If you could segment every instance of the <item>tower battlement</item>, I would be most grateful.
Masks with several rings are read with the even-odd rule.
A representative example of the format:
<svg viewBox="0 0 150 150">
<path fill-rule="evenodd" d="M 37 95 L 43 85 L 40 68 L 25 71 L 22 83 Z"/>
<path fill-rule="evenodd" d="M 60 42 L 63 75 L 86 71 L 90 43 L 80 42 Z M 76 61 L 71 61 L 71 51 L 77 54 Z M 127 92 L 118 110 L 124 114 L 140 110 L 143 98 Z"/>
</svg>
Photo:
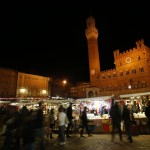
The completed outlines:
<svg viewBox="0 0 150 150">
<path fill-rule="evenodd" d="M 143 48 L 143 51 L 145 47 L 144 40 L 142 39 L 140 40 L 135 42 L 136 44 L 136 46 L 127 50 L 123 52 L 120 52 L 119 49 L 115 50 L 114 53 L 114 58 L 119 57 L 121 57 L 125 55 L 130 55 L 130 54 L 138 52 L 140 49 L 140 52 Z"/>
</svg>

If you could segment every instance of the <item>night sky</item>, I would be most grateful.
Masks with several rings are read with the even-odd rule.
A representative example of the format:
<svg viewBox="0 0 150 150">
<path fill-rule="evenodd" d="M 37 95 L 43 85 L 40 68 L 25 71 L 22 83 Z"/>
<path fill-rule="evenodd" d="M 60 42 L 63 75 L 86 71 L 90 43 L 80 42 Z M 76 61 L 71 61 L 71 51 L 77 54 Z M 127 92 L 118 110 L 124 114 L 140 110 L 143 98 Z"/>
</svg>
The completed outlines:
<svg viewBox="0 0 150 150">
<path fill-rule="evenodd" d="M 137 40 L 144 39 L 146 45 L 150 47 L 150 36 L 149 5 L 145 3 L 123 3 L 112 4 L 108 1 L 109 3 L 90 4 L 88 3 L 84 5 L 71 3 L 71 4 L 60 3 L 56 4 L 49 3 L 49 4 L 22 5 L 14 8 L 11 5 L 2 11 L 1 24 L 2 24 L 1 31 L 1 50 L 0 67 L 3 67 L 17 70 L 21 72 L 34 74 L 56 78 L 66 79 L 72 82 L 85 81 L 89 81 L 89 74 L 87 41 L 85 36 L 86 22 L 87 17 L 91 15 L 95 18 L 97 27 L 99 31 L 99 36 L 98 40 L 101 65 L 101 70 L 105 70 L 114 68 L 113 59 L 113 51 L 120 48 L 120 52 L 127 50 L 134 47 Z"/>
</svg>

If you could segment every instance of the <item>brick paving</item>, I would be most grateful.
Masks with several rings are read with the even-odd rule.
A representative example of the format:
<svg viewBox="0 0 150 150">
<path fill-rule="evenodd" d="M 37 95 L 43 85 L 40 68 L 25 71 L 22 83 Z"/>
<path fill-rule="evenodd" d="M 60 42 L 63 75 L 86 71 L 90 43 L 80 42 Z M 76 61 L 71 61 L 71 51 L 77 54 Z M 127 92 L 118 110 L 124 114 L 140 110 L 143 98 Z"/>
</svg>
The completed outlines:
<svg viewBox="0 0 150 150">
<path fill-rule="evenodd" d="M 54 143 L 54 141 L 49 144 L 49 149 L 58 150 L 64 148 L 62 149 L 69 150 L 105 150 L 134 150 L 132 149 L 137 150 L 141 149 L 146 150 L 150 150 L 150 135 L 145 135 L 133 136 L 134 143 L 130 143 L 125 139 L 127 138 L 124 134 L 123 138 L 123 142 L 121 144 L 117 135 L 114 142 L 111 142 L 111 138 L 110 134 L 93 134 L 93 136 L 91 137 L 86 136 L 85 138 L 80 138 L 80 136 L 78 135 L 72 135 L 72 138 L 66 139 L 66 145 L 62 146 L 59 145 L 57 140 L 56 139 Z"/>
<path fill-rule="evenodd" d="M 127 138 L 126 135 L 123 135 L 123 142 L 121 143 L 119 142 L 119 138 L 117 134 L 114 142 L 111 142 L 111 135 L 109 134 L 93 134 L 93 136 L 89 137 L 85 134 L 85 137 L 80 138 L 79 134 L 72 135 L 71 138 L 67 139 L 66 140 L 66 144 L 62 146 L 60 145 L 59 144 L 57 138 L 57 134 L 54 134 L 54 139 L 50 140 L 47 137 L 46 139 L 45 137 L 47 150 L 68 150 L 106 150 L 142 150 L 150 150 L 150 135 L 145 135 L 133 136 L 134 143 L 130 143 L 125 139 Z M 4 150 L 2 148 L 2 142 L 3 140 L 1 136 L 0 148 L 1 146 L 0 150 Z"/>
<path fill-rule="evenodd" d="M 93 136 L 89 137 L 86 134 L 84 138 L 82 137 L 81 139 L 80 136 L 78 134 L 74 135 L 72 135 L 72 137 L 68 139 L 66 139 L 66 144 L 62 146 L 58 144 L 57 134 L 54 134 L 54 139 L 51 140 L 45 137 L 47 150 L 85 150 L 121 150 L 119 149 L 124 150 L 150 150 L 150 135 L 145 135 L 133 136 L 134 143 L 130 143 L 126 140 L 126 136 L 124 134 L 123 137 L 123 142 L 121 142 L 119 141 L 119 137 L 116 135 L 115 141 L 113 142 L 110 141 L 111 137 L 110 134 L 93 134 Z M 4 150 L 2 148 L 3 139 L 1 136 L 0 141 L 0 150 Z"/>
</svg>

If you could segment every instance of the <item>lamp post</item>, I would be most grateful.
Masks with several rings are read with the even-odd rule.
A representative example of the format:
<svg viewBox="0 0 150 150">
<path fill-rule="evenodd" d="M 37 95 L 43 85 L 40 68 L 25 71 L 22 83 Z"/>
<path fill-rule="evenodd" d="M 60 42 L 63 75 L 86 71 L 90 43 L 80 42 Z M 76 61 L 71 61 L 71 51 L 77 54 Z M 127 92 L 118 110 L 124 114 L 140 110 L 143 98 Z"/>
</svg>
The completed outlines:
<svg viewBox="0 0 150 150">
<path fill-rule="evenodd" d="M 66 89 L 67 80 L 63 80 L 62 83 L 63 81 L 63 86 L 64 90 L 63 91 L 64 93 L 63 94 L 65 98 L 67 96 Z"/>
<path fill-rule="evenodd" d="M 42 94 L 45 99 L 46 97 L 47 91 L 46 90 L 42 90 Z"/>
<path fill-rule="evenodd" d="M 21 88 L 20 90 L 21 98 L 23 98 L 26 92 L 26 89 L 25 88 Z"/>
</svg>

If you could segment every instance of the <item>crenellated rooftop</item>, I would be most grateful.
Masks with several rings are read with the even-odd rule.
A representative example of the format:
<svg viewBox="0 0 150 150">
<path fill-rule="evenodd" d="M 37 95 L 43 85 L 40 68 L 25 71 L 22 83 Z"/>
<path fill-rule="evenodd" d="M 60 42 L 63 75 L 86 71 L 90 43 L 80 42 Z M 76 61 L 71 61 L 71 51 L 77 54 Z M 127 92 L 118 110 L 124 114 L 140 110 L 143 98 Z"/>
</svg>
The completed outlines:
<svg viewBox="0 0 150 150">
<path fill-rule="evenodd" d="M 132 48 L 121 53 L 119 51 L 119 49 L 118 49 L 114 51 L 114 55 L 116 55 L 116 57 L 119 57 L 123 55 L 128 54 L 139 51 L 140 50 L 142 50 L 140 49 L 145 47 L 144 40 L 143 39 L 136 42 L 136 47 Z"/>
</svg>

